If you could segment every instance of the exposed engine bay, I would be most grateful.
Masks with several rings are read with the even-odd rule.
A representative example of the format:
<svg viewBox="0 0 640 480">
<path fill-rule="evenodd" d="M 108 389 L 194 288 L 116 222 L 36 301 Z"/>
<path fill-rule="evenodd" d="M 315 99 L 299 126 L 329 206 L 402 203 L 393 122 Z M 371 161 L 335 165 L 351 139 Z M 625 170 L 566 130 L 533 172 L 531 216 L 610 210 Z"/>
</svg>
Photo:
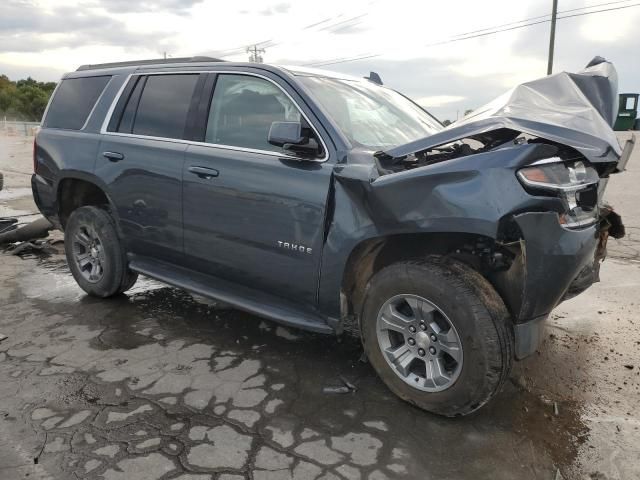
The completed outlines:
<svg viewBox="0 0 640 480">
<path fill-rule="evenodd" d="M 565 161 L 571 161 L 584 160 L 584 156 L 573 148 L 553 141 L 528 135 L 524 135 L 520 132 L 509 129 L 503 128 L 467 137 L 448 144 L 437 146 L 400 157 L 393 158 L 383 152 L 377 152 L 375 156 L 378 173 L 382 175 L 403 171 L 434 164 L 445 161 L 486 152 L 505 146 L 529 144 L 544 144 L 554 146 L 557 150 L 556 156 Z M 599 172 L 602 176 L 610 172 L 600 168 Z"/>
</svg>

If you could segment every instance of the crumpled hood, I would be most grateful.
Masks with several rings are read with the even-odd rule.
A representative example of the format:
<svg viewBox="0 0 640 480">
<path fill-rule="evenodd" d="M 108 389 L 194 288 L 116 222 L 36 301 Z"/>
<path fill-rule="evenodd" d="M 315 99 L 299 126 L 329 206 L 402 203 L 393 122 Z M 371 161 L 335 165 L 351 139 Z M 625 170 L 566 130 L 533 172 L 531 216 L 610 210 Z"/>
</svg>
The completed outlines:
<svg viewBox="0 0 640 480">
<path fill-rule="evenodd" d="M 436 134 L 384 151 L 389 157 L 398 158 L 457 140 L 477 136 L 498 129 L 507 129 L 540 137 L 573 147 L 592 162 L 617 162 L 622 152 L 620 145 L 612 128 L 617 114 L 617 73 L 613 65 L 597 56 L 584 70 L 578 73 L 559 73 L 519 85 Z"/>
</svg>

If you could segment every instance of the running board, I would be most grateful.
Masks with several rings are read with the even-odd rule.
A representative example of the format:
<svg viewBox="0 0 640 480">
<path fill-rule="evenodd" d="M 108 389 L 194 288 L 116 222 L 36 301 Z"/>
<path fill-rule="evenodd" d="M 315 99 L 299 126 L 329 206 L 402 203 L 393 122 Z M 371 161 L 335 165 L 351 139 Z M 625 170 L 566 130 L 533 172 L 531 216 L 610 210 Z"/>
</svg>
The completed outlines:
<svg viewBox="0 0 640 480">
<path fill-rule="evenodd" d="M 320 333 L 329 334 L 334 333 L 333 329 L 329 326 L 324 318 L 319 315 L 304 311 L 287 301 L 266 293 L 201 273 L 193 271 L 177 265 L 129 253 L 129 269 L 162 282 L 209 298 L 216 299 L 234 306 L 241 310 L 267 318 L 281 324 Z"/>
</svg>

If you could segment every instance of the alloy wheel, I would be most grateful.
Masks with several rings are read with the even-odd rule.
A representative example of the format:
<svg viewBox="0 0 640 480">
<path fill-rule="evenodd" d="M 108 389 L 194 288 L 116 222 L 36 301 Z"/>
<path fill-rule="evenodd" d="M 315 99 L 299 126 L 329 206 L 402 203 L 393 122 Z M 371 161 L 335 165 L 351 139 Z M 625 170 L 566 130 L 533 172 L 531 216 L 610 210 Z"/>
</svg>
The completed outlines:
<svg viewBox="0 0 640 480">
<path fill-rule="evenodd" d="M 100 281 L 104 274 L 104 267 L 106 261 L 103 244 L 95 229 L 89 226 L 81 226 L 74 235 L 72 240 L 73 256 L 80 273 L 86 280 L 92 283 L 96 283 Z"/>
<path fill-rule="evenodd" d="M 376 328 L 378 343 L 384 357 L 391 368 L 403 381 L 417 389 L 428 392 L 438 392 L 446 389 L 454 383 L 462 370 L 463 358 L 462 342 L 455 328 L 444 312 L 433 303 L 422 297 L 410 294 L 401 294 L 393 297 L 384 303 L 378 314 Z"/>
</svg>

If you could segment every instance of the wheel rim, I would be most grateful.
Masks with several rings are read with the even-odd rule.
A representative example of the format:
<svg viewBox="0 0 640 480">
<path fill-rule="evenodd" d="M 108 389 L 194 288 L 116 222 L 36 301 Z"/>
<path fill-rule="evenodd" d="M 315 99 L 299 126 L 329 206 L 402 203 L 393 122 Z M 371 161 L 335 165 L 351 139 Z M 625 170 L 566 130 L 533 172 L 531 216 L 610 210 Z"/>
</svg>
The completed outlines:
<svg viewBox="0 0 640 480">
<path fill-rule="evenodd" d="M 103 245 L 100 238 L 97 233 L 92 227 L 82 225 L 75 233 L 72 241 L 72 245 L 74 260 L 80 273 L 84 279 L 92 283 L 96 283 L 100 281 L 104 274 L 104 266 L 106 262 Z"/>
<path fill-rule="evenodd" d="M 376 324 L 378 344 L 387 363 L 400 379 L 416 389 L 428 392 L 435 392 L 447 389 L 456 381 L 462 369 L 463 359 L 463 350 L 459 335 L 452 323 L 440 308 L 425 298 L 409 294 L 401 294 L 393 297 L 386 302 L 379 311 Z"/>
</svg>

